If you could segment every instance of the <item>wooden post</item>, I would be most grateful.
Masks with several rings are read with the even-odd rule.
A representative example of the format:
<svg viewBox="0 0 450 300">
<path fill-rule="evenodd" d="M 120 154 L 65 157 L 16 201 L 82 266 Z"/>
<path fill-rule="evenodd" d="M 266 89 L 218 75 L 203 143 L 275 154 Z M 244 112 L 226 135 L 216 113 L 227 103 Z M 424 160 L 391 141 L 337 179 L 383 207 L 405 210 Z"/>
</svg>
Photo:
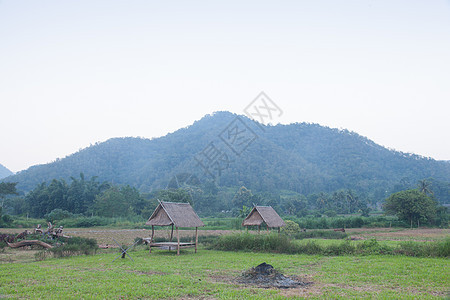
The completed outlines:
<svg viewBox="0 0 450 300">
<path fill-rule="evenodd" d="M 197 253 L 198 236 L 198 227 L 196 227 L 195 236 L 195 253 Z"/>
<path fill-rule="evenodd" d="M 149 253 L 151 253 L 151 245 L 153 241 L 154 237 L 154 225 L 152 225 L 152 233 L 149 245 Z"/>
<path fill-rule="evenodd" d="M 280 234 L 280 227 L 278 227 L 278 234 Z"/>
<path fill-rule="evenodd" d="M 181 254 L 180 253 L 180 240 L 178 227 L 176 227 L 177 241 L 177 255 Z"/>
<path fill-rule="evenodd" d="M 266 223 L 267 229 L 267 233 L 269 233 L 269 227 Z"/>
<path fill-rule="evenodd" d="M 173 233 L 174 225 L 173 223 L 172 226 L 171 231 L 170 242 L 172 242 L 173 237 Z"/>
<path fill-rule="evenodd" d="M 258 225 L 258 235 L 260 232 L 260 225 Z"/>
</svg>

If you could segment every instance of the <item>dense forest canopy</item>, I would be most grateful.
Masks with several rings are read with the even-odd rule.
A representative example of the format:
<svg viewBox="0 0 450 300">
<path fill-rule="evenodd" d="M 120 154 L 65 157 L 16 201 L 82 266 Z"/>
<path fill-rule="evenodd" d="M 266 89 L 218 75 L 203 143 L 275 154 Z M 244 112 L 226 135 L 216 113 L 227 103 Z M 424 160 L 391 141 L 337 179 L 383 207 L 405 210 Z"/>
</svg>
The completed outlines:
<svg viewBox="0 0 450 300">
<path fill-rule="evenodd" d="M 450 162 L 436 160 L 389 150 L 353 132 L 325 127 L 315 124 L 299 123 L 287 125 L 266 126 L 256 123 L 245 117 L 226 112 L 219 112 L 204 117 L 190 126 L 160 138 L 151 139 L 135 138 L 116 138 L 93 145 L 67 157 L 48 164 L 35 166 L 5 179 L 9 182 L 18 182 L 17 190 L 28 193 L 44 182 L 48 185 L 56 184 L 55 179 L 62 185 L 72 177 L 77 178 L 81 172 L 87 179 L 96 176 L 97 182 L 110 182 L 122 187 L 127 185 L 144 193 L 152 193 L 174 184 L 175 174 L 188 174 L 202 185 L 203 195 L 207 193 L 219 195 L 228 190 L 236 191 L 243 185 L 255 195 L 270 195 L 275 198 L 291 194 L 299 198 L 292 201 L 304 201 L 302 197 L 323 200 L 321 205 L 326 207 L 327 203 L 354 196 L 343 195 L 349 191 L 369 203 L 381 202 L 393 192 L 414 187 L 420 179 L 431 178 L 435 198 L 442 203 L 450 203 Z M 230 147 L 230 136 L 237 117 L 242 128 L 252 140 L 239 149 Z M 221 158 L 222 166 L 211 165 L 208 173 L 204 167 L 205 159 L 212 159 L 212 154 Z M 222 204 L 208 204 L 218 210 L 229 208 L 224 201 L 217 201 Z M 91 196 L 74 210 L 78 211 L 95 197 Z M 183 182 L 182 178 L 177 184 L 195 186 L 192 182 Z M 199 196 L 200 202 L 206 199 Z"/>
</svg>

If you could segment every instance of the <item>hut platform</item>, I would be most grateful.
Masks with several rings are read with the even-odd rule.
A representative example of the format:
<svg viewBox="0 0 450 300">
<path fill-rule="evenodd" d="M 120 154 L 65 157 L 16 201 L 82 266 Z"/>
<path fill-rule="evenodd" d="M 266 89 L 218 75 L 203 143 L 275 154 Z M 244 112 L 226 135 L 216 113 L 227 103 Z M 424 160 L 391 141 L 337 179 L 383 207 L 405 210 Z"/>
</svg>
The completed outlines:
<svg viewBox="0 0 450 300">
<path fill-rule="evenodd" d="M 151 242 L 151 238 L 146 238 L 142 239 L 149 243 L 149 247 L 155 247 L 166 250 L 176 250 L 178 246 L 178 243 L 176 242 Z M 195 242 L 180 242 L 179 245 L 180 249 L 185 248 L 195 247 L 196 246 Z"/>
</svg>

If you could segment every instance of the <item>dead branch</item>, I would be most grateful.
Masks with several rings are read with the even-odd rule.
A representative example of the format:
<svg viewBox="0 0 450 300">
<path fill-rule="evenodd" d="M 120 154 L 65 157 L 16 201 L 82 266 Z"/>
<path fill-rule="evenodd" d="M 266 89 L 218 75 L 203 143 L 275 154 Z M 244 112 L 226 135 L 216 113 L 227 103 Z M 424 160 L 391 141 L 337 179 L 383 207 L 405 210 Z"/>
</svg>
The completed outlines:
<svg viewBox="0 0 450 300">
<path fill-rule="evenodd" d="M 44 242 L 37 240 L 22 240 L 22 241 L 14 243 L 7 243 L 9 247 L 13 248 L 17 248 L 26 246 L 39 245 L 45 248 L 50 249 L 48 248 L 53 248 L 53 246 Z"/>
</svg>

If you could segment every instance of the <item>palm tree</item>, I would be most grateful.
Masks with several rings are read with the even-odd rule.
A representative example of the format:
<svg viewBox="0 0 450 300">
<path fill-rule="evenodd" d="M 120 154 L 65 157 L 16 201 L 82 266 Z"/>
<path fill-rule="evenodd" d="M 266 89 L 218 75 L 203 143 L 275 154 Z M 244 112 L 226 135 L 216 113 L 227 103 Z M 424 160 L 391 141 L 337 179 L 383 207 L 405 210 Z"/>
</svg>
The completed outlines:
<svg viewBox="0 0 450 300">
<path fill-rule="evenodd" d="M 431 189 L 431 185 L 432 185 L 430 181 L 426 179 L 423 179 L 418 181 L 418 190 L 426 195 L 428 194 L 433 195 L 433 191 Z"/>
</svg>

